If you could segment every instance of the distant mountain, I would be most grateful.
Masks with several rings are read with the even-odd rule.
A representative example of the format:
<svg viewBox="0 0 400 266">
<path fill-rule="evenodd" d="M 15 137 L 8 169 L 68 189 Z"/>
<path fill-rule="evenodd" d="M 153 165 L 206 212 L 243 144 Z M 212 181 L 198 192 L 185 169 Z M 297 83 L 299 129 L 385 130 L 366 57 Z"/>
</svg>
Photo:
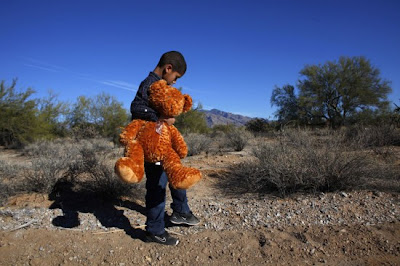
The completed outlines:
<svg viewBox="0 0 400 266">
<path fill-rule="evenodd" d="M 205 114 L 206 121 L 208 126 L 212 127 L 215 125 L 222 125 L 233 124 L 237 126 L 243 126 L 249 121 L 253 119 L 252 117 L 249 117 L 231 113 L 222 111 L 216 109 L 213 109 L 209 110 L 199 110 Z"/>
</svg>

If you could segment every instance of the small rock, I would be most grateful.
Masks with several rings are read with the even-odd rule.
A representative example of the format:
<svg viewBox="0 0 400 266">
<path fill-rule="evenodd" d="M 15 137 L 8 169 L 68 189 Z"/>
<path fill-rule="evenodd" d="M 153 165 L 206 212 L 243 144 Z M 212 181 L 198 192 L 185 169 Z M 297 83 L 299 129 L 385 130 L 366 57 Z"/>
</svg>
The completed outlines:
<svg viewBox="0 0 400 266">
<path fill-rule="evenodd" d="M 314 255 L 316 250 L 314 247 L 312 250 L 311 248 L 310 255 Z"/>
</svg>

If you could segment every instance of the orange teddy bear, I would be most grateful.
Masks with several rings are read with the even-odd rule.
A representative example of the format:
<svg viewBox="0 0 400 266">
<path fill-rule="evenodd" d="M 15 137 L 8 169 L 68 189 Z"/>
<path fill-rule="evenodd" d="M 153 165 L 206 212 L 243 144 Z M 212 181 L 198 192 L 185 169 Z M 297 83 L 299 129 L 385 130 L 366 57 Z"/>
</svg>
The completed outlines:
<svg viewBox="0 0 400 266">
<path fill-rule="evenodd" d="M 194 168 L 184 167 L 180 160 L 187 156 L 187 146 L 182 136 L 175 126 L 169 125 L 165 122 L 160 122 L 146 121 L 137 119 L 132 121 L 123 131 L 120 135 L 120 143 L 125 145 L 125 157 L 119 158 L 115 165 L 115 171 L 122 181 L 129 183 L 137 183 L 142 180 L 144 173 L 144 162 L 154 163 L 161 162 L 164 170 L 168 176 L 168 180 L 173 187 L 177 189 L 188 189 L 202 178 L 199 170 Z M 177 89 L 168 85 L 165 80 L 160 80 L 152 84 L 149 89 L 149 103 L 157 112 L 166 117 L 174 117 L 191 109 L 192 105 L 192 100 L 190 96 L 182 93 Z"/>
</svg>

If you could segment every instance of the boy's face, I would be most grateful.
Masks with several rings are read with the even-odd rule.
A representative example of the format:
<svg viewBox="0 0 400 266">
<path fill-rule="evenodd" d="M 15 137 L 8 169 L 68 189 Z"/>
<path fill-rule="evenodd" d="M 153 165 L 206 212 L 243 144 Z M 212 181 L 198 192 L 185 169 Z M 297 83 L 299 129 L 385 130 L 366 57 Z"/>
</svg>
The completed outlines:
<svg viewBox="0 0 400 266">
<path fill-rule="evenodd" d="M 162 79 L 166 80 L 168 85 L 172 85 L 176 83 L 177 79 L 181 78 L 184 75 L 182 75 L 176 71 L 173 71 L 172 66 L 171 64 L 164 69 L 164 73 L 162 77 Z"/>
</svg>

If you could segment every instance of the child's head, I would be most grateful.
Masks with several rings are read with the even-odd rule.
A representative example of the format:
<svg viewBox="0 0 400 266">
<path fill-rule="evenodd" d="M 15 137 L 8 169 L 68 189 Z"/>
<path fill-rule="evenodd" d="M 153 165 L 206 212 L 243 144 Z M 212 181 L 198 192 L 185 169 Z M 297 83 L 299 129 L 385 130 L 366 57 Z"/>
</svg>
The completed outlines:
<svg viewBox="0 0 400 266">
<path fill-rule="evenodd" d="M 177 79 L 181 77 L 185 74 L 186 70 L 187 67 L 186 62 L 183 56 L 180 52 L 175 51 L 171 51 L 163 54 L 160 59 L 159 63 L 157 65 L 156 69 L 161 78 L 167 81 L 168 85 L 171 85 L 175 83 Z"/>
</svg>

